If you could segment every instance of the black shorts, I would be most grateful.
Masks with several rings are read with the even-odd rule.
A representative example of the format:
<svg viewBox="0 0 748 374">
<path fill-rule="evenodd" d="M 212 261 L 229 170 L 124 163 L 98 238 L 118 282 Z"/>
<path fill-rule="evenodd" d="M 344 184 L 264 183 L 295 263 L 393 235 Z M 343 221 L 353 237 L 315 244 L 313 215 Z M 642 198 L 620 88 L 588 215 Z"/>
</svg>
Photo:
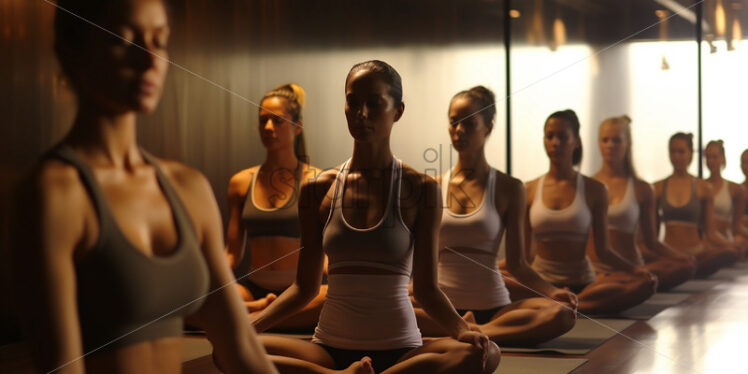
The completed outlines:
<svg viewBox="0 0 748 374">
<path fill-rule="evenodd" d="M 580 293 L 591 283 L 587 284 L 577 285 L 566 285 L 554 283 L 552 285 L 558 288 L 567 288 L 573 293 L 578 295 Z"/>
<path fill-rule="evenodd" d="M 481 310 L 457 309 L 458 315 L 463 316 L 467 311 L 472 311 L 475 317 L 477 324 L 484 324 L 490 321 L 493 317 L 503 306 L 489 309 Z"/>
<path fill-rule="evenodd" d="M 252 295 L 253 299 L 257 300 L 265 297 L 269 293 L 273 293 L 277 295 L 277 296 L 281 294 L 286 289 L 276 290 L 270 290 L 262 287 L 254 283 L 247 278 L 244 278 L 237 282 L 246 288 Z"/>
<path fill-rule="evenodd" d="M 379 373 L 389 368 L 394 365 L 404 356 L 409 352 L 418 347 L 410 347 L 388 350 L 350 350 L 331 347 L 320 343 L 315 343 L 327 351 L 333 359 L 335 366 L 335 370 L 343 370 L 355 362 L 360 360 L 365 356 L 372 358 L 372 363 L 375 373 Z"/>
</svg>

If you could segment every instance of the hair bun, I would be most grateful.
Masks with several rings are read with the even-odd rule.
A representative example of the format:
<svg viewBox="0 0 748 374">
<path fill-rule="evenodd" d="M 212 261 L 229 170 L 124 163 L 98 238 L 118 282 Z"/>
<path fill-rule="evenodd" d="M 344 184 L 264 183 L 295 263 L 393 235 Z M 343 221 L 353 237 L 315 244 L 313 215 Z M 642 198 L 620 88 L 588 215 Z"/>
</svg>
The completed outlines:
<svg viewBox="0 0 748 374">
<path fill-rule="evenodd" d="M 291 83 L 287 85 L 291 88 L 291 89 L 296 97 L 296 100 L 299 104 L 302 109 L 305 107 L 305 100 L 306 96 L 305 91 L 301 86 L 295 83 Z"/>
<path fill-rule="evenodd" d="M 473 93 L 474 95 L 483 97 L 487 102 L 491 102 L 491 103 L 495 102 L 495 96 L 493 92 L 489 89 L 486 87 L 482 85 L 478 85 L 469 89 L 469 92 Z"/>
</svg>

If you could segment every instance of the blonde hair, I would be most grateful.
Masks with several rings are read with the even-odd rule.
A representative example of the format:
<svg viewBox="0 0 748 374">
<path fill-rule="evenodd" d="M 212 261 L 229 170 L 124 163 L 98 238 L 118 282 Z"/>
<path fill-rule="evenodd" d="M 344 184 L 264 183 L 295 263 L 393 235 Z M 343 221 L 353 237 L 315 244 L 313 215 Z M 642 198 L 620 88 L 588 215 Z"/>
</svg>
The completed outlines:
<svg viewBox="0 0 748 374">
<path fill-rule="evenodd" d="M 297 123 L 302 120 L 302 109 L 304 108 L 306 96 L 304 89 L 299 85 L 295 83 L 289 83 L 277 87 L 264 95 L 260 103 L 264 102 L 267 98 L 275 97 L 286 98 L 288 105 L 287 109 L 290 113 L 295 126 L 301 126 Z M 294 143 L 294 153 L 299 161 L 309 164 L 310 160 L 306 146 L 303 129 L 295 138 Z"/>
<path fill-rule="evenodd" d="M 624 159 L 624 171 L 629 177 L 638 178 L 633 164 L 632 145 L 632 134 L 630 125 L 631 123 L 631 118 L 624 114 L 620 116 L 607 118 L 599 125 L 599 132 L 604 125 L 615 125 L 619 126 L 627 138 L 628 144 L 626 148 Z"/>
</svg>

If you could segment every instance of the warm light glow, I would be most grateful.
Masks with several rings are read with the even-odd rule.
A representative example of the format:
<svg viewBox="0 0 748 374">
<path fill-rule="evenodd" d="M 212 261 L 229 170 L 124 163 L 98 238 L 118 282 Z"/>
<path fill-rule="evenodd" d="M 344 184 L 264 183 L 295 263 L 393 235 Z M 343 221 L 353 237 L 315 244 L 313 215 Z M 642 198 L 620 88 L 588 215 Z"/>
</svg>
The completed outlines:
<svg viewBox="0 0 748 374">
<path fill-rule="evenodd" d="M 726 27 L 726 19 L 725 12 L 724 8 L 722 4 L 722 0 L 717 0 L 717 3 L 715 13 L 715 31 L 718 36 L 724 36 Z"/>
<path fill-rule="evenodd" d="M 733 47 L 736 47 L 743 38 L 741 25 L 738 18 L 735 18 L 733 22 L 733 28 L 732 39 Z"/>
<path fill-rule="evenodd" d="M 548 171 L 548 162 L 543 145 L 543 125 L 548 115 L 556 111 L 568 108 L 574 109 L 579 118 L 585 125 L 582 135 L 584 145 L 593 144 L 589 123 L 600 120 L 597 116 L 592 118 L 592 76 L 590 72 L 591 56 L 594 52 L 589 46 L 571 43 L 555 52 L 550 52 L 546 46 L 517 46 L 512 48 L 511 57 L 511 64 L 522 68 L 512 70 L 512 100 L 513 126 L 512 136 L 513 176 L 521 180 L 531 180 Z M 583 157 L 582 166 L 583 172 L 594 172 L 589 166 L 593 160 L 592 151 Z M 498 133 L 494 130 L 492 137 Z"/>
<path fill-rule="evenodd" d="M 667 17 L 668 16 L 668 12 L 665 10 L 656 10 L 655 13 L 659 20 L 660 18 L 661 20 Z"/>
<path fill-rule="evenodd" d="M 530 44 L 545 44 L 545 37 L 543 8 L 543 4 L 542 0 L 535 0 L 533 5 L 533 9 L 532 20 L 531 25 L 528 31 L 528 35 L 527 39 Z"/>
<path fill-rule="evenodd" d="M 744 177 L 740 169 L 740 153 L 748 147 L 748 126 L 744 126 L 745 110 L 745 88 L 748 84 L 748 75 L 740 73 L 745 70 L 745 63 L 748 59 L 748 48 L 737 48 L 729 53 L 706 54 L 707 44 L 703 42 L 702 47 L 704 57 L 702 61 L 703 138 L 705 141 L 715 139 L 724 139 L 727 164 L 721 175 L 726 179 L 736 181 L 742 181 Z"/>
<path fill-rule="evenodd" d="M 566 43 L 566 30 L 565 25 L 563 21 L 559 16 L 554 20 L 553 27 L 553 41 L 551 47 L 552 50 L 555 50 L 562 45 Z"/>
<path fill-rule="evenodd" d="M 509 16 L 512 18 L 520 18 L 521 14 L 518 10 L 514 9 L 511 9 L 509 12 Z"/>
<path fill-rule="evenodd" d="M 315 164 L 326 167 L 339 164 L 341 159 L 349 157 L 352 141 L 346 130 L 343 109 L 345 97 L 343 89 L 347 71 L 357 62 L 373 59 L 386 61 L 396 68 L 403 78 L 404 98 L 407 109 L 392 131 L 391 144 L 393 153 L 417 170 L 433 177 L 445 171 L 457 161 L 457 155 L 450 152 L 451 146 L 448 130 L 447 110 L 451 97 L 459 91 L 481 84 L 494 91 L 498 105 L 493 132 L 485 146 L 486 157 L 491 165 L 504 169 L 506 161 L 505 108 L 503 104 L 506 82 L 504 59 L 505 51 L 501 43 L 436 46 L 430 45 L 413 45 L 397 48 L 386 47 L 305 50 L 301 49 L 256 54 L 236 53 L 230 66 L 235 80 L 250 81 L 249 77 L 242 79 L 250 67 L 262 72 L 253 84 L 258 87 L 275 87 L 281 82 L 295 81 L 307 90 L 307 107 L 303 111 L 307 146 Z M 257 110 L 245 125 L 252 130 L 252 141 L 241 143 L 248 147 L 262 147 L 256 134 Z M 262 90 L 237 91 L 255 100 L 263 95 Z"/>
<path fill-rule="evenodd" d="M 634 138 L 633 156 L 637 163 L 637 171 L 644 180 L 651 181 L 660 180 L 672 172 L 667 149 L 667 139 L 677 131 L 697 133 L 697 80 L 693 78 L 698 65 L 693 57 L 693 41 L 671 41 L 669 42 L 641 42 L 631 43 L 625 47 L 627 60 L 625 65 L 628 70 L 627 99 L 616 99 L 628 104 L 617 109 L 614 113 L 627 113 L 633 120 L 631 125 Z M 662 56 L 667 55 L 668 70 L 662 71 Z M 693 162 L 688 170 L 697 174 L 698 168 L 697 162 Z"/>
</svg>

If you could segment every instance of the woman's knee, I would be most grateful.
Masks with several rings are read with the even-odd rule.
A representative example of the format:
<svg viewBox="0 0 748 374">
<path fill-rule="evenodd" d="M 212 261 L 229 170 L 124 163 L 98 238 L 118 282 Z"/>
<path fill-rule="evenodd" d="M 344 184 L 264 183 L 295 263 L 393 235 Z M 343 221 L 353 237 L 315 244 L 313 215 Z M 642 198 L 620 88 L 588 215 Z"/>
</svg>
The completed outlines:
<svg viewBox="0 0 748 374">
<path fill-rule="evenodd" d="M 453 362 L 457 363 L 455 373 L 473 373 L 490 374 L 494 373 L 500 361 L 501 357 L 500 349 L 493 341 L 489 341 L 487 346 L 483 350 L 477 349 L 471 345 L 467 344 L 452 353 L 454 361 Z"/>
<path fill-rule="evenodd" d="M 635 290 L 637 294 L 645 295 L 647 298 L 653 295 L 656 291 L 658 284 L 658 278 L 642 274 L 643 275 L 637 275 L 637 280 Z"/>
<path fill-rule="evenodd" d="M 432 343 L 425 353 L 440 353 L 440 358 L 444 363 L 443 367 L 445 373 L 453 373 L 457 374 L 468 373 L 473 373 L 490 374 L 494 373 L 501 359 L 501 353 L 499 348 L 494 342 L 489 341 L 487 346 L 483 349 L 478 349 L 471 344 L 457 341 L 452 339 L 444 339 Z"/>
<path fill-rule="evenodd" d="M 552 325 L 557 326 L 560 330 L 567 331 L 571 329 L 575 325 L 576 321 L 576 312 L 571 308 L 566 305 L 560 303 L 554 302 L 554 304 L 549 307 L 548 312 L 551 316 Z"/>
</svg>

